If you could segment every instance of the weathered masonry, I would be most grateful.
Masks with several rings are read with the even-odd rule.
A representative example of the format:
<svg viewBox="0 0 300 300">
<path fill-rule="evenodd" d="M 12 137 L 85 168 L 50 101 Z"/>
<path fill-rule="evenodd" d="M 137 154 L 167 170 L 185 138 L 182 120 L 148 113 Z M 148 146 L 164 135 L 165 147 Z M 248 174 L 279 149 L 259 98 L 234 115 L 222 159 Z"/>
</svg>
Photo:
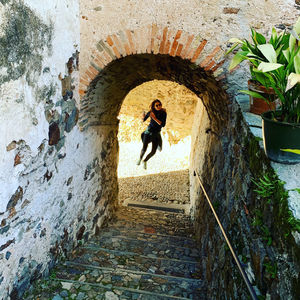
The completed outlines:
<svg viewBox="0 0 300 300">
<path fill-rule="evenodd" d="M 203 278 L 211 288 L 208 299 L 220 299 L 225 295 L 230 299 L 244 298 L 247 292 L 228 253 L 215 223 L 209 214 L 193 172 L 198 171 L 214 200 L 218 202 L 219 212 L 239 255 L 245 258 L 248 273 L 253 274 L 252 281 L 262 295 L 277 299 L 283 295 L 291 299 L 299 296 L 299 247 L 295 233 L 286 235 L 282 228 L 285 224 L 279 217 L 276 202 L 273 211 L 255 196 L 251 180 L 271 171 L 268 163 L 245 124 L 235 98 L 237 91 L 246 81 L 247 74 L 242 68 L 233 74 L 226 73 L 228 62 L 224 55 L 229 37 L 247 37 L 250 25 L 265 32 L 273 25 L 289 27 L 299 13 L 297 2 L 280 0 L 258 1 L 204 1 L 186 0 L 183 4 L 178 1 L 120 1 L 112 6 L 110 1 L 87 1 L 70 0 L 37 2 L 33 0 L 1 0 L 0 5 L 0 114 L 1 127 L 0 154 L 0 299 L 19 299 L 33 279 L 48 273 L 49 269 L 61 255 L 65 255 L 82 240 L 96 233 L 104 222 L 113 212 L 117 204 L 118 126 L 117 116 L 125 96 L 136 86 L 154 79 L 174 81 L 187 87 L 201 99 L 194 116 L 190 175 L 192 211 L 199 239 L 199 247 L 203 254 Z M 251 226 L 256 210 L 265 211 L 264 221 L 274 233 L 272 245 L 268 245 L 257 230 Z M 277 272 L 274 280 L 270 271 L 276 262 Z"/>
</svg>

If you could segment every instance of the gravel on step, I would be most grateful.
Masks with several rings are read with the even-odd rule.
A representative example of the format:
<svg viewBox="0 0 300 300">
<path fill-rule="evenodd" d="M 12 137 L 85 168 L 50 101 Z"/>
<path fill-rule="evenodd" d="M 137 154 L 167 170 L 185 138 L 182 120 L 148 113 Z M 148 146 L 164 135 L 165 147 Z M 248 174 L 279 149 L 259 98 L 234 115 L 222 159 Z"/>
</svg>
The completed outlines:
<svg viewBox="0 0 300 300">
<path fill-rule="evenodd" d="M 176 171 L 136 177 L 119 178 L 119 203 L 135 201 L 159 203 L 160 202 L 170 204 L 189 204 L 189 170 L 182 170 L 180 171 Z"/>
</svg>

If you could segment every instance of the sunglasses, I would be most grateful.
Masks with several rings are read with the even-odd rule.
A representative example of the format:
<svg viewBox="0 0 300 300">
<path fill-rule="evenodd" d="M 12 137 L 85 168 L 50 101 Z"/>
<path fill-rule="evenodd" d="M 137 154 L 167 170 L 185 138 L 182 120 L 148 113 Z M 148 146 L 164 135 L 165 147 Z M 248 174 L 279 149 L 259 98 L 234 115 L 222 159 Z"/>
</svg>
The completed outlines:
<svg viewBox="0 0 300 300">
<path fill-rule="evenodd" d="M 155 107 L 161 107 L 162 105 L 158 103 L 158 104 L 155 105 Z"/>
</svg>

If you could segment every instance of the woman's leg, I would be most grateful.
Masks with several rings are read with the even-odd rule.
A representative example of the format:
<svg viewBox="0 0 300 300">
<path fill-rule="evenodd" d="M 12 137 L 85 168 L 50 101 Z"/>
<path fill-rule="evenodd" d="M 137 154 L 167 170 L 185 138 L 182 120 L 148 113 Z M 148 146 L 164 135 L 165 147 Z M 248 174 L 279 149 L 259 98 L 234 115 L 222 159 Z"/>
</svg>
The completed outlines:
<svg viewBox="0 0 300 300">
<path fill-rule="evenodd" d="M 157 139 L 154 139 L 152 142 L 152 149 L 150 153 L 148 154 L 144 160 L 144 162 L 147 162 L 156 152 L 158 146 L 158 142 Z"/>
<path fill-rule="evenodd" d="M 144 134 L 143 137 L 143 145 L 140 155 L 140 159 L 141 161 L 147 149 L 148 145 L 150 141 L 150 139 L 148 134 Z"/>
</svg>

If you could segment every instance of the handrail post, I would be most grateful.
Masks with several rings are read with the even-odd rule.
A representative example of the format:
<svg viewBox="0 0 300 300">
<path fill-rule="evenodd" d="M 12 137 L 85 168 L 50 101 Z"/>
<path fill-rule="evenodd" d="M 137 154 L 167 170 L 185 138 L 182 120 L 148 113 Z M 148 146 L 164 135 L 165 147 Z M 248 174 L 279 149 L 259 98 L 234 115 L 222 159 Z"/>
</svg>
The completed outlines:
<svg viewBox="0 0 300 300">
<path fill-rule="evenodd" d="M 200 179 L 200 177 L 196 170 L 195 172 L 194 170 L 194 176 L 198 175 L 197 176 L 198 180 L 202 190 L 212 211 L 219 226 L 228 246 L 236 263 L 241 274 L 245 282 L 251 296 L 253 300 L 258 300 L 257 296 L 249 280 L 247 275 L 244 270 L 241 264 L 239 259 L 235 253 L 234 249 L 233 249 L 229 240 L 219 219 L 210 200 L 202 183 Z"/>
</svg>

